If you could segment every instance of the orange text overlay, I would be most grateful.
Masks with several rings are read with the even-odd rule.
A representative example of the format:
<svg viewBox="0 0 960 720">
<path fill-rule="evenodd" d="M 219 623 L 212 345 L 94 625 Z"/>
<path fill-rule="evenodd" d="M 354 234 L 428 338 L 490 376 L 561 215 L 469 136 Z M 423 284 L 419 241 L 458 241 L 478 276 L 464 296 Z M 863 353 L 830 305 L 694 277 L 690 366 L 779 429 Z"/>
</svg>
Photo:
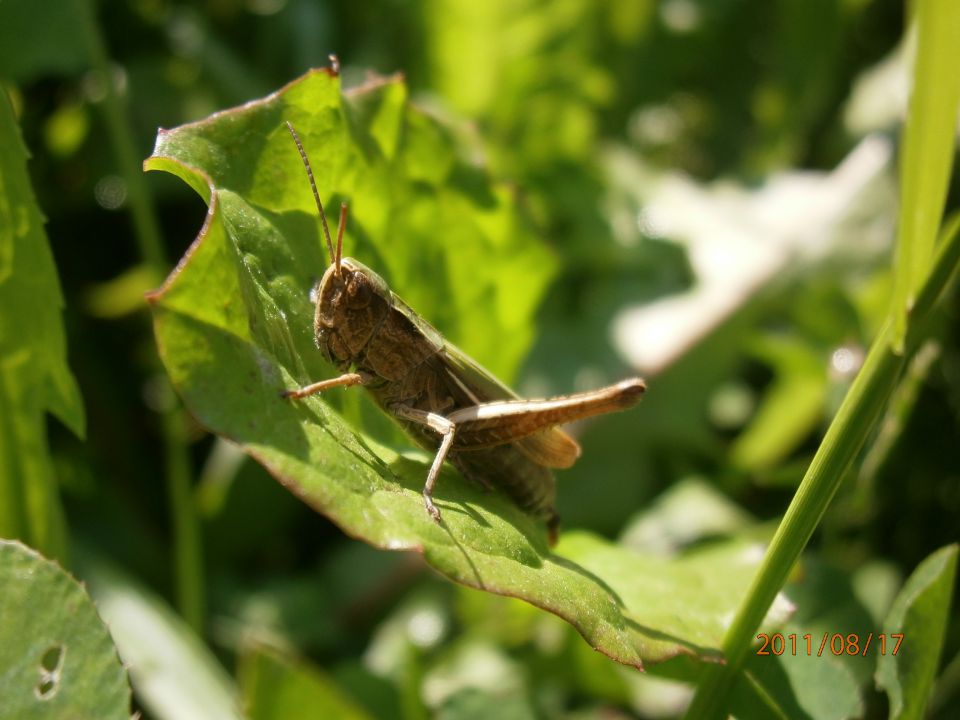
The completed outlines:
<svg viewBox="0 0 960 720">
<path fill-rule="evenodd" d="M 779 633 L 769 634 L 761 633 L 756 636 L 761 644 L 756 651 L 756 655 L 804 655 L 821 657 L 826 654 L 835 656 L 848 655 L 859 655 L 865 657 L 870 653 L 885 655 L 897 655 L 904 637 L 903 633 L 869 633 L 865 635 L 858 633 L 836 633 L 824 632 L 822 636 L 809 634 L 785 634 Z"/>
</svg>

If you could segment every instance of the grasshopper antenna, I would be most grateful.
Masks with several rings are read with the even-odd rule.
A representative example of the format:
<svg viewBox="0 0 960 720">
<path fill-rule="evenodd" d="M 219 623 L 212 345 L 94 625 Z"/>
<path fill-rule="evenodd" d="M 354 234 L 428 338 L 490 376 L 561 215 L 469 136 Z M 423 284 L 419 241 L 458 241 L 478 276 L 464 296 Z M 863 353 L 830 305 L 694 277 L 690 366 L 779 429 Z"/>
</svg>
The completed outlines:
<svg viewBox="0 0 960 720">
<path fill-rule="evenodd" d="M 321 220 L 330 259 L 335 266 L 335 275 L 340 276 L 340 249 L 342 240 L 343 226 L 345 211 L 341 208 L 341 215 L 340 228 L 338 232 L 338 249 L 335 255 L 325 213 L 319 196 L 311 166 L 298 134 L 290 122 L 286 120 L 286 125 L 294 140 L 304 165 Z"/>
<path fill-rule="evenodd" d="M 347 204 L 344 201 L 341 205 L 340 214 L 338 222 L 338 228 L 335 261 L 336 271 L 338 275 L 342 257 L 342 253 L 343 237 L 347 218 L 348 210 Z"/>
</svg>

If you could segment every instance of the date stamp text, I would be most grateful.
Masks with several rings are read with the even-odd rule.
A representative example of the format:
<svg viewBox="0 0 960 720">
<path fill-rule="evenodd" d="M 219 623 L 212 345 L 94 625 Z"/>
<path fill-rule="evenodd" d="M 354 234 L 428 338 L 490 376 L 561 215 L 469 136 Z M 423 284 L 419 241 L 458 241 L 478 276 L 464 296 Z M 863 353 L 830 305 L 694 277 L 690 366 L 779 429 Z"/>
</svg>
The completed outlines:
<svg viewBox="0 0 960 720">
<path fill-rule="evenodd" d="M 756 651 L 756 655 L 802 655 L 822 657 L 825 653 L 833 656 L 858 655 L 865 657 L 871 652 L 883 655 L 897 655 L 904 637 L 904 633 L 870 633 L 863 637 L 860 633 L 836 633 L 824 632 L 822 637 L 815 637 L 809 633 L 800 635 L 795 633 L 787 634 L 777 633 L 771 634 L 761 633 L 756 636 L 761 643 Z"/>
</svg>

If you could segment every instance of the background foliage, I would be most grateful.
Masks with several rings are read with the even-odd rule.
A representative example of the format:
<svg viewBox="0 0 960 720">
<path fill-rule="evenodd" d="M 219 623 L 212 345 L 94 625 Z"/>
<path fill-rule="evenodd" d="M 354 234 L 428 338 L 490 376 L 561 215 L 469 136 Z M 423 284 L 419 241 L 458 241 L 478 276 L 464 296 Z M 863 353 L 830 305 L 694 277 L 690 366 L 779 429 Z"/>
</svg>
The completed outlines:
<svg viewBox="0 0 960 720">
<path fill-rule="evenodd" d="M 131 672 L 136 705 L 156 717 L 288 717 L 289 707 L 316 708 L 317 717 L 483 717 L 490 706 L 515 717 L 676 716 L 684 711 L 698 667 L 672 662 L 641 675 L 598 654 L 557 618 L 525 604 L 448 584 L 410 555 L 377 551 L 350 539 L 184 413 L 159 366 L 143 295 L 159 285 L 203 224 L 205 204 L 170 175 L 139 172 L 160 127 L 172 127 L 265 95 L 338 52 L 346 88 L 364 83 L 368 72 L 404 72 L 412 101 L 436 122 L 465 168 L 515 188 L 514 219 L 544 247 L 555 277 L 537 311 L 526 360 L 498 356 L 495 337 L 467 331 L 455 340 L 530 395 L 594 386 L 635 371 L 646 375 L 652 390 L 639 410 L 580 428 L 585 457 L 560 477 L 559 509 L 566 525 L 666 559 L 725 543 L 769 540 L 899 288 L 891 275 L 897 154 L 908 79 L 902 5 L 888 0 L 522 2 L 441 0 L 405 5 L 386 0 L 357 4 L 295 0 L 221 0 L 198 5 L 151 0 L 95 5 L 79 0 L 46 3 L 39 23 L 34 3 L 0 0 L 0 77 L 10 101 L 3 128 L 3 193 L 30 208 L 29 186 L 16 179 L 20 132 L 31 154 L 30 179 L 62 285 L 67 356 L 86 411 L 86 437 L 54 313 L 60 301 L 32 206 L 29 243 L 5 219 L 1 260 L 3 536 L 22 538 L 84 578 Z M 926 327 L 927 339 L 907 366 L 881 422 L 845 479 L 785 590 L 796 610 L 782 632 L 861 634 L 906 626 L 919 653 L 898 664 L 877 657 L 752 657 L 731 698 L 744 717 L 883 717 L 912 712 L 929 697 L 931 716 L 952 718 L 960 709 L 960 632 L 952 599 L 954 552 L 960 497 L 960 454 L 950 451 L 960 430 L 957 295 L 952 291 Z M 452 308 L 411 283 L 414 307 L 442 328 Z M 438 243 L 456 235 L 442 220 L 414 215 L 410 222 Z M 404 257 L 389 255 L 377 270 L 402 283 Z M 432 140 L 408 162 L 435 163 Z M 26 271 L 15 238 L 37 257 Z M 53 411 L 46 448 L 39 417 Z M 47 500 L 22 502 L 24 486 Z"/>
</svg>

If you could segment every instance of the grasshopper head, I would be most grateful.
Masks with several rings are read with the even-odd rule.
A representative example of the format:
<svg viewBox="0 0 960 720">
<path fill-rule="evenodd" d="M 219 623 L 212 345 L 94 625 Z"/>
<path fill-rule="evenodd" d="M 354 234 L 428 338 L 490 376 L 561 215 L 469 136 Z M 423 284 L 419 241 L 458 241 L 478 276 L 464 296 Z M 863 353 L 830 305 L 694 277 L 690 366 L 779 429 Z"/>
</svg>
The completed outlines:
<svg viewBox="0 0 960 720">
<path fill-rule="evenodd" d="M 306 152 L 295 129 L 290 122 L 285 122 L 303 162 L 321 222 L 331 263 L 320 282 L 316 295 L 314 328 L 316 344 L 328 361 L 345 368 L 358 358 L 390 308 L 391 294 L 384 280 L 370 269 L 353 259 L 342 257 L 343 236 L 347 214 L 347 205 L 342 203 L 335 249 L 329 230 L 324 210 Z"/>
<path fill-rule="evenodd" d="M 326 271 L 320 283 L 317 295 L 314 328 L 317 346 L 329 361 L 339 366 L 347 366 L 361 353 L 390 307 L 390 292 L 384 280 L 370 269 L 352 258 L 342 258 L 339 267 L 333 264 Z"/>
</svg>

